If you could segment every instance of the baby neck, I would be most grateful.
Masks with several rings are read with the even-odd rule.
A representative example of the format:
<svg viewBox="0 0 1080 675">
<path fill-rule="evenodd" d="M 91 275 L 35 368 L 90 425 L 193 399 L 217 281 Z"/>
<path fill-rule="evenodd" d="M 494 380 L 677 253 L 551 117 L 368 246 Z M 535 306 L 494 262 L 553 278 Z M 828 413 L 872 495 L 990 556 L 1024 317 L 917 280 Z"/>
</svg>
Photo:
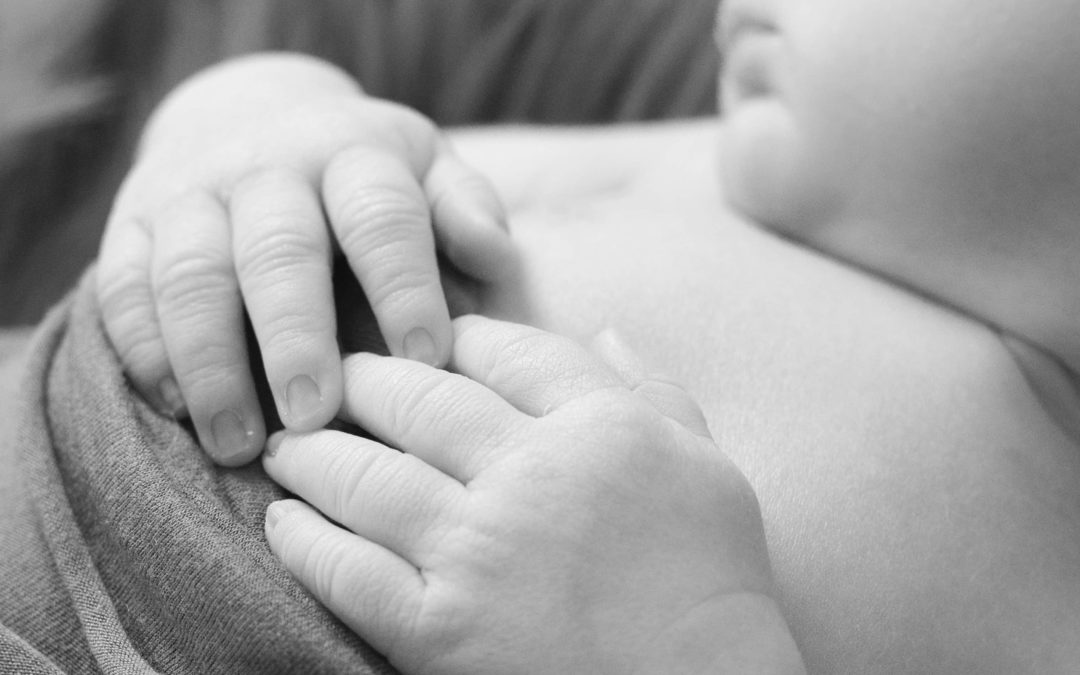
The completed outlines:
<svg viewBox="0 0 1080 675">
<path fill-rule="evenodd" d="M 1002 342 L 1012 355 L 1047 414 L 1056 421 L 1063 431 L 1075 441 L 1080 442 L 1080 375 L 1076 369 L 1065 363 L 1057 356 L 1024 339 L 1008 333 L 1002 333 Z"/>
</svg>

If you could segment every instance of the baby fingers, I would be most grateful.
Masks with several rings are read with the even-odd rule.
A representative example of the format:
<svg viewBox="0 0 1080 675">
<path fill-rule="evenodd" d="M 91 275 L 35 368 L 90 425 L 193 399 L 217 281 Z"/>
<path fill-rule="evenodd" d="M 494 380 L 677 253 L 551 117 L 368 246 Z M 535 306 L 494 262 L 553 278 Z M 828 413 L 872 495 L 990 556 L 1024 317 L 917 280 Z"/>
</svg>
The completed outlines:
<svg viewBox="0 0 1080 675">
<path fill-rule="evenodd" d="M 451 527 L 457 524 L 466 493 L 462 484 L 412 455 L 400 452 L 378 442 L 335 431 L 318 431 L 305 434 L 278 433 L 271 437 L 263 463 L 269 475 L 284 488 L 306 500 L 322 513 L 352 531 L 393 551 L 418 568 L 430 564 L 429 556 Z"/>
<path fill-rule="evenodd" d="M 241 300 L 232 262 L 228 224 L 224 207 L 209 195 L 197 194 L 180 200 L 156 217 L 152 263 L 152 282 L 157 305 L 157 316 L 169 360 L 202 444 L 215 461 L 228 465 L 242 464 L 256 457 L 263 444 L 265 432 L 248 358 L 245 338 Z"/>
<path fill-rule="evenodd" d="M 374 144 L 361 144 L 339 153 L 328 166 L 323 178 L 323 199 L 336 237 L 350 266 L 363 288 L 391 353 L 432 365 L 443 366 L 448 359 L 451 341 L 450 318 L 440 281 L 435 244 L 428 204 L 412 168 L 403 156 Z"/>
<path fill-rule="evenodd" d="M 431 206 L 434 230 L 440 251 L 462 272 L 480 281 L 499 281 L 507 276 L 515 261 L 515 254 L 507 228 L 505 212 L 493 186 L 487 178 L 462 162 L 452 151 L 446 142 L 438 144 L 437 152 L 426 177 L 424 188 Z"/>
<path fill-rule="evenodd" d="M 323 172 L 322 196 L 335 237 L 364 290 L 391 354 L 443 367 L 450 356 L 452 334 L 445 290 L 440 283 L 440 272 L 436 249 L 460 272 L 480 282 L 505 278 L 516 261 L 501 203 L 488 180 L 461 162 L 428 119 L 397 105 L 369 102 L 367 111 L 379 122 L 332 158 Z"/>
<path fill-rule="evenodd" d="M 571 339 L 521 324 L 493 320 L 477 316 L 465 316 L 455 320 L 455 348 L 451 368 L 491 389 L 520 411 L 534 417 L 546 416 L 564 405 L 600 390 L 623 390 L 629 395 L 626 383 L 583 347 Z"/>
<path fill-rule="evenodd" d="M 335 415 L 342 397 L 341 369 L 331 280 L 332 270 L 331 246 L 321 206 L 313 189 L 302 175 L 286 170 L 267 170 L 247 176 L 232 192 L 229 207 L 233 231 L 232 250 L 243 298 L 260 348 L 268 380 L 281 419 L 290 430 L 305 431 L 323 426 Z"/>
<path fill-rule="evenodd" d="M 158 320 L 151 280 L 152 234 L 147 221 L 125 216 L 114 216 L 103 240 L 96 275 L 97 288 L 104 327 L 129 379 L 142 396 L 157 409 L 175 416 L 183 414 L 184 400 L 173 376 Z"/>
<path fill-rule="evenodd" d="M 272 503 L 267 510 L 265 530 L 269 545 L 285 566 L 326 607 L 374 647 L 385 654 L 391 652 L 420 611 L 424 595 L 424 581 L 416 567 L 384 547 L 332 524 L 310 507 L 295 499 Z"/>
<path fill-rule="evenodd" d="M 345 363 L 347 387 L 343 409 L 344 415 L 387 443 L 413 455 L 466 484 L 483 469 L 487 456 L 495 449 L 509 446 L 511 437 L 527 419 L 492 391 L 465 377 L 411 361 L 362 353 L 349 357 Z"/>
</svg>

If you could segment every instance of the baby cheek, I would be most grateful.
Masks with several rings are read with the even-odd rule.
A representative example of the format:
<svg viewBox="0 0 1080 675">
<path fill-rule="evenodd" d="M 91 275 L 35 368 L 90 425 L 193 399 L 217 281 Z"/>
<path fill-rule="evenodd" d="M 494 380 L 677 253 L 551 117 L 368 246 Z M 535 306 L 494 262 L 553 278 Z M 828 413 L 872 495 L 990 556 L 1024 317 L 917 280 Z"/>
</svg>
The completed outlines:
<svg viewBox="0 0 1080 675">
<path fill-rule="evenodd" d="M 837 208 L 838 195 L 831 185 L 829 169 L 813 159 L 805 137 L 786 108 L 774 101 L 763 99 L 744 103 L 725 115 L 722 124 L 721 172 L 724 190 L 731 205 L 756 222 L 799 238 L 810 237 L 815 226 L 822 224 Z"/>
</svg>

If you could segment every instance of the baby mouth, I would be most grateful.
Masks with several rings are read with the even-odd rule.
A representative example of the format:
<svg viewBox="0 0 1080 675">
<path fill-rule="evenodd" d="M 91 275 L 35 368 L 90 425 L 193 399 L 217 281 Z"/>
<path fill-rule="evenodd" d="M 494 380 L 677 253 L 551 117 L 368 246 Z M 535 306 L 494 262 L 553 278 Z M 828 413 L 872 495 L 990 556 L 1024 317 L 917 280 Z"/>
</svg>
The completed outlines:
<svg viewBox="0 0 1080 675">
<path fill-rule="evenodd" d="M 768 96 L 774 93 L 778 84 L 778 64 L 781 46 L 781 37 L 777 25 L 773 20 L 773 3 L 768 0 L 726 0 L 721 10 L 718 39 L 723 55 L 723 93 L 725 105 Z"/>
<path fill-rule="evenodd" d="M 769 96 L 776 93 L 778 82 L 778 65 L 782 43 L 779 33 L 772 27 L 757 23 L 745 25 L 724 42 L 723 73 L 725 104 L 737 104 L 742 101 Z"/>
</svg>

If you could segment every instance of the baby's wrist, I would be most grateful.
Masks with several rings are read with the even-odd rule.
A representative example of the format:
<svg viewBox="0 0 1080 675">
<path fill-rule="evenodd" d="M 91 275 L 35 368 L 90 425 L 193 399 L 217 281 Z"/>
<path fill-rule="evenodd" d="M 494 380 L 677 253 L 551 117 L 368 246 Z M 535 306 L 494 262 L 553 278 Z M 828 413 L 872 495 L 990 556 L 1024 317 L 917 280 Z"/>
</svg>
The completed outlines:
<svg viewBox="0 0 1080 675">
<path fill-rule="evenodd" d="M 807 672 L 800 653 L 777 602 L 765 594 L 745 592 L 726 595 L 698 606 L 663 633 L 652 643 L 650 652 L 636 671 L 641 674 L 661 672 L 677 675 L 752 673 L 763 675 L 803 675 Z"/>
</svg>

